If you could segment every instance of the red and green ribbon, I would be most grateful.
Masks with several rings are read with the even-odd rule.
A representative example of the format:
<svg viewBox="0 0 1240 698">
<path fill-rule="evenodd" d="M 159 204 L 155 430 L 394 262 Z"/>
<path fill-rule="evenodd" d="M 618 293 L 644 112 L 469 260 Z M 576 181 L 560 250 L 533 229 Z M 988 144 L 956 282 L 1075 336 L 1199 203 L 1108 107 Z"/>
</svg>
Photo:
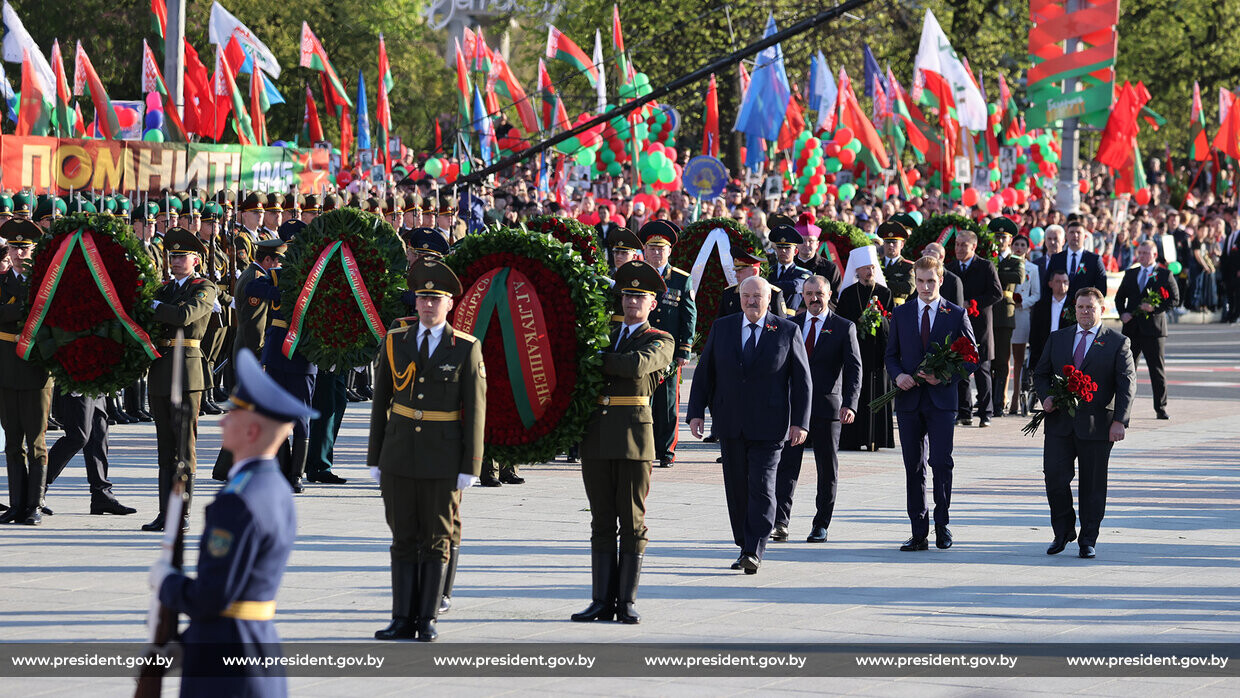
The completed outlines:
<svg viewBox="0 0 1240 698">
<path fill-rule="evenodd" d="M 66 268 L 68 258 L 75 247 L 80 246 L 89 271 L 109 307 L 126 331 L 152 360 L 160 356 L 150 340 L 149 336 L 123 308 L 114 284 L 104 265 L 91 231 L 80 228 L 73 235 L 63 240 L 52 261 L 37 292 L 32 308 L 17 344 L 17 353 L 22 358 L 28 360 L 34 346 L 34 339 L 44 323 Z"/>
<path fill-rule="evenodd" d="M 376 306 L 368 291 L 351 248 L 342 241 L 337 241 L 324 248 L 316 260 L 296 301 L 290 325 L 282 347 L 285 356 L 291 358 L 300 342 L 307 311 L 318 287 L 321 283 L 328 264 L 339 250 L 341 257 L 341 261 L 346 281 L 371 332 L 377 340 L 382 341 L 386 333 Z"/>
<path fill-rule="evenodd" d="M 382 341 L 386 334 L 386 329 L 383 324 L 378 311 L 369 293 L 352 250 L 346 242 L 341 248 L 341 257 L 346 279 L 368 327 L 377 340 Z"/>
</svg>

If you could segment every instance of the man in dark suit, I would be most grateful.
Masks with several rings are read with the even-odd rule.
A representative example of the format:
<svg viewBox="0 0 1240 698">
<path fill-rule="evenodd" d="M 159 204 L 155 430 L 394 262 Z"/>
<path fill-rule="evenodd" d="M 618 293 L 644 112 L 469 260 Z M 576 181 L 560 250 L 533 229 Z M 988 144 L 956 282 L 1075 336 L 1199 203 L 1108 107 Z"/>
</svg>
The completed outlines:
<svg viewBox="0 0 1240 698">
<path fill-rule="evenodd" d="M 1224 289 L 1226 293 L 1226 313 L 1224 317 L 1224 322 L 1233 323 L 1240 320 L 1240 228 L 1233 228 L 1229 226 L 1225 228 L 1220 267 Z"/>
<path fill-rule="evenodd" d="M 746 574 L 756 574 L 774 525 L 775 507 L 775 477 L 780 454 L 785 441 L 796 447 L 805 441 L 809 424 L 811 379 L 804 343 L 796 323 L 769 314 L 770 284 L 759 277 L 747 278 L 741 287 L 742 312 L 715 321 L 696 370 L 687 410 L 687 420 L 694 438 L 703 437 L 705 411 L 709 406 L 721 447 L 725 490 L 734 542 L 742 551 L 732 569 L 744 569 Z"/>
<path fill-rule="evenodd" d="M 1075 301 L 1068 296 L 1069 279 L 1065 270 L 1053 272 L 1049 285 L 1050 293 L 1042 297 L 1033 307 L 1030 315 L 1029 366 L 1036 367 L 1050 334 L 1075 322 Z"/>
<path fill-rule="evenodd" d="M 795 259 L 798 247 L 803 241 L 801 234 L 791 225 L 780 225 L 773 228 L 768 237 L 775 249 L 775 261 L 767 278 L 770 283 L 781 289 L 787 311 L 791 315 L 802 307 L 802 287 L 806 280 L 812 276 L 813 272 L 796 264 Z"/>
<path fill-rule="evenodd" d="M 947 265 L 948 269 L 960 277 L 963 285 L 966 312 L 970 320 L 979 358 L 977 369 L 973 374 L 977 389 L 976 415 L 979 419 L 979 427 L 989 427 L 992 402 L 992 392 L 991 359 L 994 355 L 994 339 L 992 329 L 992 307 L 1004 296 L 995 264 L 976 256 L 977 236 L 972 231 L 961 230 L 956 233 L 955 250 L 957 259 Z M 959 394 L 957 417 L 962 425 L 972 426 L 969 380 L 959 381 L 957 389 Z"/>
<path fill-rule="evenodd" d="M 940 296 L 949 302 L 964 307 L 965 302 L 962 282 L 959 276 L 945 268 L 943 272 L 943 280 L 940 289 Z M 923 256 L 931 256 L 939 259 L 941 263 L 946 263 L 944 247 L 935 241 L 927 244 L 923 250 Z"/>
<path fill-rule="evenodd" d="M 1156 415 L 1158 419 L 1170 419 L 1166 410 L 1167 394 L 1164 353 L 1167 333 L 1166 313 L 1179 304 L 1178 284 L 1167 268 L 1158 266 L 1156 262 L 1156 250 L 1152 241 L 1144 241 L 1137 247 L 1136 255 L 1139 266 L 1126 271 L 1117 291 L 1115 302 L 1123 324 L 1122 332 L 1130 340 L 1135 363 L 1144 354 L 1150 377 Z M 1159 299 L 1155 304 L 1146 300 L 1152 291 Z"/>
<path fill-rule="evenodd" d="M 1075 295 L 1076 323 L 1052 334 L 1034 372 L 1034 384 L 1047 415 L 1044 424 L 1044 478 L 1055 538 L 1046 553 L 1052 555 L 1063 551 L 1067 543 L 1078 538 L 1071 489 L 1075 461 L 1080 465 L 1079 498 L 1080 511 L 1079 556 L 1093 559 L 1101 521 L 1104 517 L 1109 455 L 1114 444 L 1124 438 L 1136 392 L 1135 368 L 1128 338 L 1100 325 L 1103 297 L 1100 291 L 1089 286 Z M 1087 374 L 1096 386 L 1092 400 L 1078 405 L 1074 416 L 1059 408 L 1049 396 L 1053 378 L 1066 366 L 1074 366 Z"/>
<path fill-rule="evenodd" d="M 1098 289 L 1105 296 L 1107 283 L 1105 269 L 1101 259 L 1098 255 L 1083 248 L 1086 232 L 1082 223 L 1078 220 L 1068 222 L 1066 229 L 1066 237 L 1067 247 L 1062 251 L 1052 256 L 1047 266 L 1049 271 L 1066 270 L 1070 277 L 1069 297 L 1076 298 L 1076 292 L 1082 288 L 1091 287 Z"/>
<path fill-rule="evenodd" d="M 777 541 L 787 540 L 792 502 L 806 445 L 812 446 L 817 470 L 816 512 L 807 542 L 820 543 L 826 541 L 836 499 L 838 475 L 838 449 L 841 425 L 852 423 L 855 418 L 861 385 L 861 357 L 855 324 L 830 311 L 831 287 L 826 279 L 817 275 L 806 281 L 803 290 L 805 309 L 792 320 L 800 328 L 809 361 L 812 383 L 815 387 L 812 397 L 808 439 L 805 444 L 784 446 L 776 473 L 776 508 L 775 527 L 771 539 Z"/>
<path fill-rule="evenodd" d="M 1039 272 L 1039 277 L 1043 286 L 1041 297 L 1046 298 L 1049 294 L 1050 275 L 1049 270 L 1051 259 L 1058 253 L 1063 250 L 1065 232 L 1062 226 L 1055 224 L 1046 227 L 1044 235 L 1043 249 L 1042 254 L 1033 262 L 1037 265 Z"/>
<path fill-rule="evenodd" d="M 761 258 L 745 250 L 739 246 L 735 245 L 730 248 L 737 284 L 725 288 L 721 294 L 716 319 L 742 311 L 739 291 L 740 285 L 745 279 L 756 276 L 760 273 Z M 787 314 L 782 292 L 778 286 L 771 286 L 771 292 L 770 311 L 778 317 L 786 317 Z"/>
<path fill-rule="evenodd" d="M 901 547 L 902 551 L 926 550 L 929 527 L 929 514 L 926 503 L 926 466 L 932 470 L 936 546 L 942 550 L 951 547 L 954 538 L 948 528 L 953 462 L 952 454 L 958 393 L 953 383 L 959 381 L 959 375 L 945 383 L 920 371 L 921 363 L 933 344 L 952 343 L 962 336 L 975 343 L 972 325 L 967 321 L 964 309 L 942 299 L 939 293 L 942 277 L 942 265 L 936 258 L 924 257 L 915 262 L 914 275 L 917 298 L 897 307 L 893 312 L 885 360 L 888 374 L 894 376 L 896 385 L 903 391 L 895 397 L 895 408 L 906 475 L 906 501 L 913 534 Z M 971 372 L 978 367 L 966 363 L 965 368 Z"/>
</svg>

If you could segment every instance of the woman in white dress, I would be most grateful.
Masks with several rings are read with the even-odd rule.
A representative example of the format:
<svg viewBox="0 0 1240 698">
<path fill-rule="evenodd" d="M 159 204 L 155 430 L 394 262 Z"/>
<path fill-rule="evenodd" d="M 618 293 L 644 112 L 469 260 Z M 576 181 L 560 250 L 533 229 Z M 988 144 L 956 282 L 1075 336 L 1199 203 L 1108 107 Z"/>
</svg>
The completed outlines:
<svg viewBox="0 0 1240 698">
<path fill-rule="evenodd" d="M 1030 310 L 1039 299 L 1042 286 L 1038 265 L 1029 261 L 1025 261 L 1026 277 L 1025 282 L 1016 287 L 1013 298 L 1016 306 L 1015 313 L 1015 326 L 1011 338 L 1012 373 L 1013 387 L 1011 392 L 1012 398 L 1008 413 L 1014 415 L 1025 409 L 1021 399 L 1021 382 L 1024 369 L 1025 352 L 1030 332 Z M 1015 237 L 1012 243 L 1012 253 L 1027 260 L 1030 248 L 1030 240 L 1022 234 Z"/>
</svg>

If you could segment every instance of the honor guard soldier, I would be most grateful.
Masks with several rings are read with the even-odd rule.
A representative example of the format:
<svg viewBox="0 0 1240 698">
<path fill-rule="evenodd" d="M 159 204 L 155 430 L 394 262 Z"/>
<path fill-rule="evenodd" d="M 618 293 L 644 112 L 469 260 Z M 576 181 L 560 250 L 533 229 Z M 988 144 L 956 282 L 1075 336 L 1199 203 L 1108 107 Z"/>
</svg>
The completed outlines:
<svg viewBox="0 0 1240 698">
<path fill-rule="evenodd" d="M 55 219 L 64 215 L 67 211 L 67 206 L 63 200 L 54 196 L 45 194 L 38 197 L 33 216 L 35 223 L 45 232 L 49 230 Z"/>
<path fill-rule="evenodd" d="M 461 491 L 476 482 L 481 469 L 486 402 L 486 386 L 481 344 L 472 336 L 455 330 L 445 321 L 462 286 L 453 272 L 440 261 L 423 259 L 409 271 L 409 283 L 418 293 L 418 323 L 390 330 L 378 353 L 367 462 L 381 486 L 387 522 L 392 532 L 391 559 L 393 594 L 393 622 L 374 636 L 380 640 L 415 639 L 432 642 L 437 636 L 436 621 L 441 602 L 449 558 L 454 508 L 460 505 Z"/>
<path fill-rule="evenodd" d="M 1018 230 L 1016 223 L 1009 218 L 1001 216 L 991 220 L 988 224 L 988 230 L 993 233 L 999 255 L 995 264 L 1004 295 L 992 308 L 992 318 L 994 337 L 994 352 L 992 362 L 992 412 L 994 417 L 1002 417 L 1005 411 L 1007 382 L 1009 377 L 1012 345 L 1011 339 L 1016 325 L 1015 289 L 1026 281 L 1025 259 L 1011 253 L 1011 243 Z"/>
<path fill-rule="evenodd" d="M 300 220 L 308 225 L 322 212 L 320 204 L 320 198 L 312 194 L 303 197 L 300 213 Z"/>
<path fill-rule="evenodd" d="M 20 218 L 30 220 L 32 215 L 31 193 L 24 191 L 13 194 L 13 214 L 15 218 Z"/>
<path fill-rule="evenodd" d="M 141 529 L 148 531 L 163 531 L 165 524 L 165 509 L 177 468 L 179 443 L 188 444 L 188 452 L 180 455 L 189 466 L 191 475 L 186 487 L 187 509 L 196 461 L 197 420 L 202 393 L 208 386 L 205 381 L 204 354 L 201 344 L 217 302 L 216 285 L 194 271 L 207 251 L 198 238 L 183 228 L 172 228 L 164 238 L 172 278 L 159 289 L 153 302 L 153 319 L 162 326 L 161 356 L 152 363 L 149 372 L 149 396 L 156 427 L 160 515 Z M 178 355 L 173 349 L 178 342 L 175 336 L 178 329 L 182 330 L 183 364 L 180 374 L 183 378 L 182 404 L 188 412 L 189 434 L 182 438 L 182 424 L 173 410 L 171 402 L 173 363 Z M 180 525 L 188 527 L 188 512 Z"/>
<path fill-rule="evenodd" d="M 7 194 L 0 194 L 0 226 L 13 219 L 14 215 L 13 211 L 14 203 L 12 197 Z"/>
<path fill-rule="evenodd" d="M 157 208 L 155 226 L 155 234 L 162 237 L 172 228 L 177 226 L 178 220 L 183 206 L 180 199 L 172 195 L 165 190 L 165 194 L 153 202 Z"/>
<path fill-rule="evenodd" d="M 300 220 L 300 214 L 301 200 L 298 194 L 292 193 L 283 195 L 282 199 L 281 226 L 286 222 Z"/>
<path fill-rule="evenodd" d="M 884 240 L 883 249 L 882 269 L 889 290 L 893 293 L 894 304 L 898 306 L 914 294 L 913 262 L 903 258 L 901 253 L 908 236 L 908 231 L 902 224 L 888 220 L 878 227 L 877 234 Z"/>
<path fill-rule="evenodd" d="M 262 226 L 259 231 L 261 237 L 265 239 L 274 239 L 278 237 L 277 233 L 283 213 L 282 196 L 276 193 L 268 193 L 263 197 L 264 201 L 264 213 Z"/>
<path fill-rule="evenodd" d="M 667 287 L 662 277 L 644 261 L 630 261 L 617 271 L 615 288 L 623 295 L 624 317 L 622 324 L 611 331 L 610 348 L 601 354 L 604 383 L 581 444 L 582 475 L 591 511 L 592 602 L 585 610 L 570 617 L 575 621 L 617 620 L 630 625 L 641 621 L 634 604 L 647 540 L 647 528 L 644 523 L 646 497 L 649 491 L 652 462 L 658 452 L 650 409 L 651 398 L 674 357 L 674 340 L 670 334 L 652 327 L 647 320 Z"/>
<path fill-rule="evenodd" d="M 642 245 L 640 238 L 628 228 L 614 228 L 609 232 L 605 242 L 610 253 L 613 278 L 617 270 L 632 261 L 641 259 Z M 623 321 L 624 316 L 621 298 L 618 293 L 614 299 L 611 317 L 611 327 L 613 328 Z"/>
<path fill-rule="evenodd" d="M 264 202 L 257 192 L 250 192 L 241 203 L 240 224 L 237 233 L 247 235 L 251 241 L 255 243 L 262 239 L 272 239 L 273 235 L 264 237 L 260 235 L 264 214 Z"/>
<path fill-rule="evenodd" d="M 313 411 L 265 374 L 253 355 L 244 350 L 237 358 L 237 385 L 230 399 L 231 411 L 220 421 L 223 446 L 236 454 L 236 464 L 230 469 L 228 481 L 205 511 L 204 530 L 199 546 L 195 578 L 190 578 L 161 558 L 151 568 L 147 579 L 163 607 L 189 616 L 189 624 L 183 634 L 182 696 L 281 696 L 288 694 L 283 670 L 230 669 L 223 666 L 224 656 L 250 657 L 259 661 L 280 655 L 279 638 L 273 621 L 277 594 L 296 536 L 295 506 L 288 485 L 279 468 L 275 454 L 290 433 L 292 421 L 313 417 Z"/>
<path fill-rule="evenodd" d="M 322 198 L 322 213 L 326 213 L 337 209 L 341 207 L 339 195 L 333 194 L 324 194 Z"/>
<path fill-rule="evenodd" d="M 742 312 L 739 290 L 740 284 L 743 280 L 759 274 L 762 258 L 746 251 L 738 246 L 732 245 L 731 252 L 737 283 L 726 288 L 722 293 L 716 315 L 716 319 L 736 313 Z M 778 317 L 786 317 L 788 313 L 784 302 L 782 290 L 777 286 L 771 285 L 770 312 Z"/>
<path fill-rule="evenodd" d="M 0 516 L 0 523 L 13 522 L 36 526 L 42 522 L 41 510 L 47 479 L 47 453 L 45 436 L 51 404 L 53 382 L 47 372 L 17 355 L 16 343 L 27 318 L 25 303 L 29 293 L 29 272 L 26 266 L 35 243 L 43 234 L 32 221 L 18 218 L 6 223 L 0 230 L 0 236 L 7 240 L 11 268 L 0 277 L 0 424 L 4 432 L 10 508 Z"/>
<path fill-rule="evenodd" d="M 223 209 L 215 202 L 205 202 L 202 207 L 197 235 L 207 249 L 207 258 L 203 263 L 203 274 L 217 286 L 217 310 L 213 311 L 203 345 L 206 358 L 204 379 L 209 387 L 203 397 L 202 411 L 207 414 L 221 414 L 222 408 L 214 400 L 215 367 L 220 360 L 228 333 L 232 302 L 232 281 L 229 277 L 229 260 L 227 252 L 218 235 L 218 222 Z"/>
<path fill-rule="evenodd" d="M 260 298 L 248 294 L 249 283 L 259 276 L 265 276 L 268 270 L 276 265 L 278 260 L 276 251 L 284 247 L 284 243 L 278 239 L 261 241 L 255 245 L 251 263 L 241 272 L 234 286 L 234 300 L 236 308 L 236 336 L 233 349 L 234 355 L 244 348 L 248 349 L 257 356 L 261 356 L 267 323 L 268 305 Z"/>
<path fill-rule="evenodd" d="M 796 264 L 795 259 L 799 246 L 803 241 L 803 237 L 793 226 L 782 224 L 772 229 L 768 237 L 775 249 L 776 260 L 767 279 L 772 286 L 781 290 L 785 306 L 785 314 L 778 317 L 789 317 L 802 307 L 801 291 L 805 283 L 814 273 Z"/>
<path fill-rule="evenodd" d="M 401 230 L 404 220 L 404 197 L 399 195 L 388 195 L 384 201 L 384 214 L 385 218 L 394 229 L 399 232 Z"/>
<path fill-rule="evenodd" d="M 453 203 L 450 197 L 446 196 L 440 196 L 438 208 L 436 212 L 434 227 L 440 231 L 450 243 L 456 238 L 456 220 L 457 208 Z"/>
<path fill-rule="evenodd" d="M 663 293 L 657 306 L 650 314 L 649 321 L 652 326 L 671 334 L 675 342 L 672 372 L 655 392 L 652 406 L 656 449 L 660 467 L 671 467 L 674 461 L 677 441 L 680 370 L 688 362 L 692 347 L 697 313 L 690 274 L 668 263 L 671 250 L 678 238 L 678 228 L 666 220 L 653 220 L 642 226 L 640 233 L 646 262 L 656 269 L 664 280 L 667 290 Z"/>
<path fill-rule="evenodd" d="M 408 194 L 404 199 L 404 215 L 400 231 L 408 231 L 421 226 L 422 214 L 422 197 L 416 193 Z"/>
</svg>

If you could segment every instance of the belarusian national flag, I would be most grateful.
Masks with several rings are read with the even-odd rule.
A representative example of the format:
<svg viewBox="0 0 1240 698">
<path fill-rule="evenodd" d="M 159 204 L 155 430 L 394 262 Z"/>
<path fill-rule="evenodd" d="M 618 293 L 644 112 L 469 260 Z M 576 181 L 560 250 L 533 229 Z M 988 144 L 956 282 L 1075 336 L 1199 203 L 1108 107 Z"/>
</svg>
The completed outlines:
<svg viewBox="0 0 1240 698">
<path fill-rule="evenodd" d="M 250 85 L 250 113 L 252 121 L 252 128 L 257 146 L 266 146 L 269 142 L 266 128 L 265 113 L 270 107 L 264 82 L 263 71 L 254 69 L 251 76 Z"/>
<path fill-rule="evenodd" d="M 184 108 L 184 121 L 187 131 L 214 139 L 214 124 L 215 100 L 209 73 L 193 46 L 186 40 L 184 43 L 185 49 Z"/>
<path fill-rule="evenodd" d="M 303 120 L 303 132 L 307 141 L 307 146 L 324 140 L 324 136 L 316 104 L 310 87 L 307 84 L 305 88 L 306 96 L 305 112 Z"/>
<path fill-rule="evenodd" d="M 158 44 L 163 54 L 165 51 L 167 16 L 167 10 L 165 0 L 151 0 L 150 8 L 151 18 L 151 28 L 153 33 L 159 38 Z"/>
<path fill-rule="evenodd" d="M 493 64 L 493 72 L 497 73 L 496 90 L 504 96 L 505 100 L 515 106 L 521 123 L 522 130 L 526 136 L 536 134 L 539 130 L 539 122 L 532 103 L 518 80 L 508 64 L 499 54 L 492 56 Z"/>
<path fill-rule="evenodd" d="M 471 96 L 471 91 L 469 75 L 464 54 L 459 41 L 454 40 L 457 77 L 458 97 L 458 113 L 463 117 L 463 123 L 468 123 L 469 107 Z"/>
<path fill-rule="evenodd" d="M 890 167 L 890 162 L 885 148 L 872 123 L 865 115 L 852 89 L 850 81 L 840 80 L 840 125 L 845 126 L 852 130 L 855 138 L 859 140 L 862 146 L 859 158 L 866 166 L 871 176 L 879 176 L 880 170 Z"/>
<path fill-rule="evenodd" d="M 233 116 L 234 129 L 238 137 L 238 142 L 242 145 L 254 145 L 256 141 L 251 118 L 247 113 L 242 96 L 236 84 L 234 70 L 230 65 L 222 47 L 217 45 L 216 95 L 225 99 L 230 103 Z"/>
<path fill-rule="evenodd" d="M 538 93 L 542 102 L 541 119 L 542 130 L 547 132 L 551 129 L 556 100 L 556 93 L 543 59 L 540 57 L 538 67 Z"/>
<path fill-rule="evenodd" d="M 170 127 L 168 131 L 174 141 L 183 142 L 188 141 L 188 134 L 175 106 L 170 97 L 154 55 L 144 39 L 144 49 L 142 79 L 142 90 L 144 94 L 157 93 L 163 96 L 163 103 L 165 116 Z"/>
<path fill-rule="evenodd" d="M 17 136 L 46 136 L 48 132 L 50 117 L 46 94 L 50 88 L 44 85 L 34 66 L 28 49 L 23 48 L 23 55 L 20 104 L 16 132 Z"/>
<path fill-rule="evenodd" d="M 719 152 L 719 119 L 717 93 L 716 79 L 713 73 L 709 80 L 708 90 L 705 100 L 704 129 L 703 133 L 702 154 L 717 157 Z"/>
<path fill-rule="evenodd" d="M 556 29 L 553 25 L 549 25 L 549 30 L 545 55 L 547 59 L 559 59 L 571 65 L 579 72 L 585 74 L 592 88 L 596 88 L 599 77 L 598 68 L 586 54 L 566 35 Z"/>
<path fill-rule="evenodd" d="M 1190 149 L 1193 160 L 1199 162 L 1208 160 L 1210 156 L 1210 145 L 1208 136 L 1205 129 L 1205 120 L 1200 91 L 1198 82 L 1194 81 L 1190 120 L 1190 131 L 1192 135 Z"/>
<path fill-rule="evenodd" d="M 115 111 L 98 75 L 79 41 L 77 45 L 75 65 L 75 95 L 87 94 L 91 97 L 99 127 L 104 138 L 109 140 L 118 138 L 120 133 L 120 127 Z"/>
<path fill-rule="evenodd" d="M 52 115 L 52 119 L 55 124 L 57 135 L 61 137 L 71 137 L 72 121 L 71 112 L 69 104 L 71 95 L 64 66 L 62 54 L 57 40 L 54 40 L 51 55 L 51 66 L 56 82 L 54 92 L 55 92 L 54 109 Z"/>
<path fill-rule="evenodd" d="M 626 82 L 631 76 L 624 45 L 621 22 L 617 4 L 613 4 L 613 27 L 612 34 L 615 57 L 620 76 L 620 83 Z"/>
<path fill-rule="evenodd" d="M 73 133 L 75 138 L 86 138 L 86 131 L 83 117 L 81 112 L 80 105 L 75 103 L 74 108 L 74 122 Z"/>
<path fill-rule="evenodd" d="M 348 95 L 345 87 L 332 66 L 323 47 L 306 22 L 303 21 L 300 48 L 300 66 L 313 69 L 324 74 L 333 92 L 333 100 L 338 104 L 342 104 L 352 108 L 353 104 Z"/>
<path fill-rule="evenodd" d="M 391 157 L 389 151 L 391 124 L 389 93 L 394 84 L 386 51 L 384 37 L 380 33 L 379 40 L 379 49 L 378 66 L 379 74 L 377 94 L 376 115 L 380 128 L 381 143 L 377 151 L 382 157 L 385 168 L 385 174 L 390 175 L 391 171 Z"/>
</svg>

